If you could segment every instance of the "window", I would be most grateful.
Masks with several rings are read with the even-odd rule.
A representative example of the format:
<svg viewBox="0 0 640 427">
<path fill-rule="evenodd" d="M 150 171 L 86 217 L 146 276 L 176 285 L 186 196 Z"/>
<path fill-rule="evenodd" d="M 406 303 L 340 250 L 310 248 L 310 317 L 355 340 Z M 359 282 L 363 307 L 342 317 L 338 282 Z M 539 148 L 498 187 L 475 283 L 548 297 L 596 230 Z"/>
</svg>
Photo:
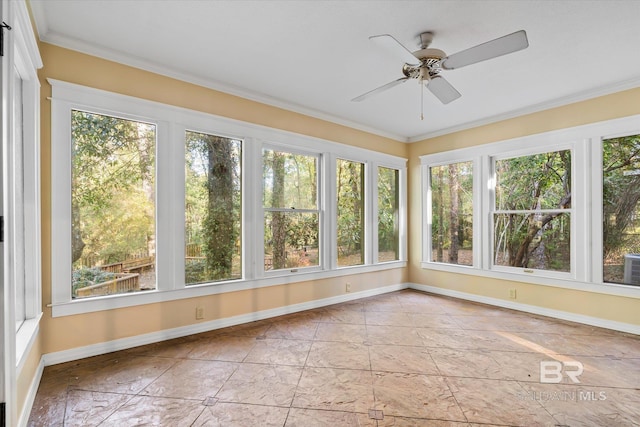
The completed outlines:
<svg viewBox="0 0 640 427">
<path fill-rule="evenodd" d="M 365 263 L 365 229 L 364 216 L 365 212 L 364 195 L 365 168 L 363 163 L 339 159 L 336 166 L 337 172 L 336 180 L 337 184 L 337 262 L 339 267 L 346 266 L 360 265 Z"/>
<path fill-rule="evenodd" d="M 571 215 L 570 211 L 572 194 L 571 177 L 571 150 L 564 150 L 495 160 L 495 209 L 493 213 L 493 252 L 492 257 L 494 265 L 531 269 L 569 272 L 571 268 Z"/>
<path fill-rule="evenodd" d="M 397 268 L 405 265 L 406 160 L 380 153 L 222 118 L 207 114 L 92 89 L 51 79 L 52 89 L 52 234 L 51 239 L 56 261 L 52 263 L 52 312 L 54 317 L 282 284 L 335 277 L 339 266 L 366 272 Z M 380 262 L 375 253 L 381 247 Z"/>
<path fill-rule="evenodd" d="M 431 167 L 429 176 L 431 195 L 431 260 L 436 262 L 472 266 L 473 262 L 473 167 L 472 161 L 467 161 Z"/>
<path fill-rule="evenodd" d="M 5 277 L 5 299 L 3 307 L 7 324 L 4 335 L 6 367 L 13 366 L 17 369 L 7 370 L 7 385 L 16 380 L 13 373 L 20 372 L 34 340 L 42 313 L 41 288 L 41 273 L 40 136 L 40 82 L 36 71 L 43 66 L 25 2 L 8 2 L 8 8 L 3 9 L 4 19 L 12 25 L 11 34 L 5 38 L 5 48 L 3 62 L 2 90 L 3 104 L 2 108 L 3 148 L 0 156 L 3 160 L 1 184 L 3 199 L 0 204 L 4 212 L 4 231 L 5 245 L 3 266 Z M 7 420 L 11 420 L 11 414 L 16 409 L 7 404 Z M 12 401 L 12 389 L 9 393 L 8 403 Z M 14 324 L 15 335 L 9 333 Z"/>
<path fill-rule="evenodd" d="M 272 270 L 293 269 L 320 265 L 319 249 L 319 221 L 317 177 L 318 157 L 291 153 L 277 150 L 265 149 L 263 153 L 263 196 L 264 218 L 264 271 Z"/>
<path fill-rule="evenodd" d="M 399 198 L 400 194 L 399 187 L 399 170 L 380 166 L 378 169 L 378 210 L 377 214 L 378 220 L 378 261 L 381 262 L 391 261 L 400 259 L 400 250 L 399 205 L 400 207 Z"/>
<path fill-rule="evenodd" d="M 241 157 L 241 141 L 234 139 L 197 132 L 187 131 L 185 157 L 186 166 L 185 187 L 185 280 L 186 284 L 195 284 L 242 278 L 241 240 L 242 230 Z"/>
<path fill-rule="evenodd" d="M 640 145 L 640 115 L 633 116 L 499 142 L 421 156 L 423 192 L 423 268 L 586 291 L 625 296 L 640 296 Z M 450 262 L 448 252 L 456 239 L 458 244 L 458 262 Z M 472 258 L 468 261 L 459 255 L 466 249 L 471 249 Z"/>
<path fill-rule="evenodd" d="M 71 218 L 71 248 L 73 269 L 72 298 L 80 298 L 148 290 L 156 288 L 155 265 L 155 164 L 156 125 L 83 111 L 75 110 L 71 112 L 72 153 Z"/>
<path fill-rule="evenodd" d="M 602 147 L 603 156 L 602 163 L 603 178 L 602 182 L 603 192 L 603 227 L 602 231 L 603 251 L 603 282 L 640 285 L 640 226 L 640 134 L 602 140 Z"/>
</svg>

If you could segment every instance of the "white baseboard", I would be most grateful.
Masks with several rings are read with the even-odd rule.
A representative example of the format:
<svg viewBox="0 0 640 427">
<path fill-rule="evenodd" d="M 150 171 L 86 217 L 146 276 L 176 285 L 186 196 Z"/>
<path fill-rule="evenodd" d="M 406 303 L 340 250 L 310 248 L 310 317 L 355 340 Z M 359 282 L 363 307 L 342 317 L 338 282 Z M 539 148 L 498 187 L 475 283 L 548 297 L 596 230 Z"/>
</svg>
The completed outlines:
<svg viewBox="0 0 640 427">
<path fill-rule="evenodd" d="M 574 322 L 633 334 L 640 335 L 640 326 L 636 325 L 568 312 L 531 305 L 479 295 L 467 293 L 449 289 L 412 283 L 408 283 L 407 287 L 411 289 L 477 302 L 516 310 L 555 318 Z"/>
<path fill-rule="evenodd" d="M 391 292 L 408 288 L 408 284 L 396 284 L 363 291 L 350 293 L 322 299 L 241 315 L 194 324 L 187 326 L 169 329 L 115 340 L 56 352 L 43 355 L 44 365 L 47 366 L 135 347 L 213 330 L 307 310 Z"/>
<path fill-rule="evenodd" d="M 45 365 L 44 360 L 44 356 L 41 356 L 39 364 L 30 384 L 29 387 L 22 410 L 19 416 L 17 426 L 20 427 L 26 427 L 29 419 L 36 396 L 43 373 Z"/>
</svg>

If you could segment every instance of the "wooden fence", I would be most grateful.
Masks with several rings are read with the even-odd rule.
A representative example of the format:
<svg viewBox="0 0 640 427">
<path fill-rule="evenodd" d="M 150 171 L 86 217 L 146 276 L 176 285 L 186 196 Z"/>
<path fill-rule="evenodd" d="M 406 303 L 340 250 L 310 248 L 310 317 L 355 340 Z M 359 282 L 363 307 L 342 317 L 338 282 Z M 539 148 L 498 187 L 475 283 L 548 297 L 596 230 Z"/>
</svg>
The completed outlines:
<svg viewBox="0 0 640 427">
<path fill-rule="evenodd" d="M 134 273 L 116 273 L 116 278 L 105 282 L 80 288 L 76 290 L 76 296 L 80 298 L 92 296 L 100 296 L 130 292 L 132 292 L 140 290 L 139 279 L 140 274 Z"/>
</svg>

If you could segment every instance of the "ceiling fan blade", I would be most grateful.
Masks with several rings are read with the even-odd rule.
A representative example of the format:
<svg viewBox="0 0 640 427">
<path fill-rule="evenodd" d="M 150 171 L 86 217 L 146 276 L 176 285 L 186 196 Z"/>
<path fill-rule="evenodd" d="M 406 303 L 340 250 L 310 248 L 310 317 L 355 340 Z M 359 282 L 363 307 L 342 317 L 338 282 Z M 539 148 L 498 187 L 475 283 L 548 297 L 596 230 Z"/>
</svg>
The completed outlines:
<svg viewBox="0 0 640 427">
<path fill-rule="evenodd" d="M 410 79 L 407 77 L 403 77 L 372 90 L 350 100 L 354 102 L 359 102 L 364 100 L 378 93 L 385 91 L 402 83 L 403 83 Z"/>
<path fill-rule="evenodd" d="M 369 39 L 375 43 L 388 51 L 393 54 L 400 59 L 405 63 L 412 65 L 420 65 L 420 60 L 413 55 L 408 49 L 392 36 L 387 34 L 383 34 L 369 37 Z"/>
<path fill-rule="evenodd" d="M 443 69 L 454 69 L 459 68 L 479 62 L 497 57 L 524 49 L 528 47 L 528 41 L 526 33 L 523 29 L 511 34 L 489 41 L 454 54 L 442 60 L 441 65 Z"/>
<path fill-rule="evenodd" d="M 461 97 L 461 95 L 447 80 L 440 76 L 435 76 L 427 83 L 427 87 L 443 104 L 447 104 Z"/>
</svg>

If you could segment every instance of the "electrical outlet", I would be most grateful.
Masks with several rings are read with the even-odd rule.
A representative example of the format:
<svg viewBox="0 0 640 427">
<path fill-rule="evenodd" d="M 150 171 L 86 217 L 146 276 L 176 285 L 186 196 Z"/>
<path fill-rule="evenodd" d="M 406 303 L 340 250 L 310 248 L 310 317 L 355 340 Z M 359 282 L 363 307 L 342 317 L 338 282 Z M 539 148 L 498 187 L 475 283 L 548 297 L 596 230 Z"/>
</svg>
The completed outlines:
<svg viewBox="0 0 640 427">
<path fill-rule="evenodd" d="M 199 306 L 197 307 L 196 308 L 196 320 L 200 320 L 204 319 L 205 315 L 204 312 L 204 308 L 203 306 Z"/>
<path fill-rule="evenodd" d="M 517 297 L 517 293 L 516 289 L 509 289 L 509 298 L 512 299 L 516 299 Z"/>
<path fill-rule="evenodd" d="M 348 292 L 346 293 L 351 292 L 351 283 L 349 282 L 347 282 L 345 286 L 345 291 Z"/>
</svg>

